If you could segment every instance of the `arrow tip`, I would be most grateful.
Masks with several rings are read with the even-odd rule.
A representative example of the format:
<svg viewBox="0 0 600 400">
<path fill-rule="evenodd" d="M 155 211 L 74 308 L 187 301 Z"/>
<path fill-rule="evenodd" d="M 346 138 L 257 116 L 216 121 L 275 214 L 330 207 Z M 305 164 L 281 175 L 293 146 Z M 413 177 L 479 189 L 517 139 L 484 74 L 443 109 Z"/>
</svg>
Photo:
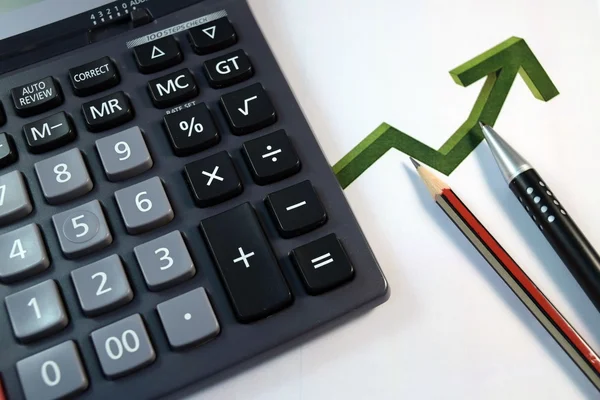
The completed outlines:
<svg viewBox="0 0 600 400">
<path fill-rule="evenodd" d="M 421 164 L 412 157 L 410 157 L 409 156 L 410 160 L 417 170 L 421 165 Z"/>
</svg>

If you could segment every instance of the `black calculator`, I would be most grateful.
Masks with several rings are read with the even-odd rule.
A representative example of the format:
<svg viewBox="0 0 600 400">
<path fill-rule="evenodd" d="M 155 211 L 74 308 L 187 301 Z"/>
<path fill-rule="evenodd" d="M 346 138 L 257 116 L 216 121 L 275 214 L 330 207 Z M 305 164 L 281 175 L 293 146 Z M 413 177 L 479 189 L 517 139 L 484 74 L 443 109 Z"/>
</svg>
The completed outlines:
<svg viewBox="0 0 600 400">
<path fill-rule="evenodd" d="M 385 301 L 389 295 L 387 283 L 335 178 L 245 0 L 117 0 L 0 41 L 0 299 L 0 399 L 46 400 L 64 398 L 101 399 L 145 399 L 177 396 L 185 386 L 198 390 L 290 347 Z"/>
</svg>

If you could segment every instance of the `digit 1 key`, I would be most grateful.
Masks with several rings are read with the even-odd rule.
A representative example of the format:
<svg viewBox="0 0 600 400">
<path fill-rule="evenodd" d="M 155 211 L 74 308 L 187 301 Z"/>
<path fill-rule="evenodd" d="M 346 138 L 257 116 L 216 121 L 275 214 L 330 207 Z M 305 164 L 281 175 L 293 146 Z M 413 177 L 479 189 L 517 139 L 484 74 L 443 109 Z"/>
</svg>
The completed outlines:
<svg viewBox="0 0 600 400">
<path fill-rule="evenodd" d="M 247 323 L 266 317 L 290 305 L 293 300 L 292 295 L 253 208 L 249 203 L 244 203 L 234 208 L 202 221 L 200 226 L 219 272 L 223 280 L 237 318 L 240 322 Z"/>
</svg>

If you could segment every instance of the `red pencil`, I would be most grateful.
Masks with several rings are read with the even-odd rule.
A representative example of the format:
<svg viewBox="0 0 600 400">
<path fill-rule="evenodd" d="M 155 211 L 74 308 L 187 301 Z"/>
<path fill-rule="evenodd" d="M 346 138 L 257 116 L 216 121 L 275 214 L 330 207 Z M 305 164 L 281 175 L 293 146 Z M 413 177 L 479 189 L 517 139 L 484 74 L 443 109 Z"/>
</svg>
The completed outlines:
<svg viewBox="0 0 600 400">
<path fill-rule="evenodd" d="M 510 288 L 589 379 L 594 386 L 600 391 L 600 359 L 596 353 L 575 330 L 519 266 L 486 229 L 452 190 L 449 186 L 438 178 L 430 171 L 411 158 L 417 170 L 436 202 L 467 238 L 477 249 Z"/>
</svg>

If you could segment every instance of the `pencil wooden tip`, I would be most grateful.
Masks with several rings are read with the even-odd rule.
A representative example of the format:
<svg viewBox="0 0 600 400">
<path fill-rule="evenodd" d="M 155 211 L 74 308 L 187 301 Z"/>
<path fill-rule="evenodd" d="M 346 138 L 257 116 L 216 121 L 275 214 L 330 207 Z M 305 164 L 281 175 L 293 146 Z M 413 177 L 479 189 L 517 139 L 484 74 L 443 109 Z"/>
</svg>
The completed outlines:
<svg viewBox="0 0 600 400">
<path fill-rule="evenodd" d="M 411 160 L 417 169 L 417 172 L 425 184 L 431 195 L 435 198 L 435 196 L 441 194 L 444 189 L 448 189 L 450 185 L 448 185 L 436 176 L 430 169 L 426 168 L 416 161 L 411 158 Z"/>
<path fill-rule="evenodd" d="M 421 164 L 412 157 L 410 157 L 409 156 L 410 160 L 417 170 L 421 165 Z"/>
</svg>

